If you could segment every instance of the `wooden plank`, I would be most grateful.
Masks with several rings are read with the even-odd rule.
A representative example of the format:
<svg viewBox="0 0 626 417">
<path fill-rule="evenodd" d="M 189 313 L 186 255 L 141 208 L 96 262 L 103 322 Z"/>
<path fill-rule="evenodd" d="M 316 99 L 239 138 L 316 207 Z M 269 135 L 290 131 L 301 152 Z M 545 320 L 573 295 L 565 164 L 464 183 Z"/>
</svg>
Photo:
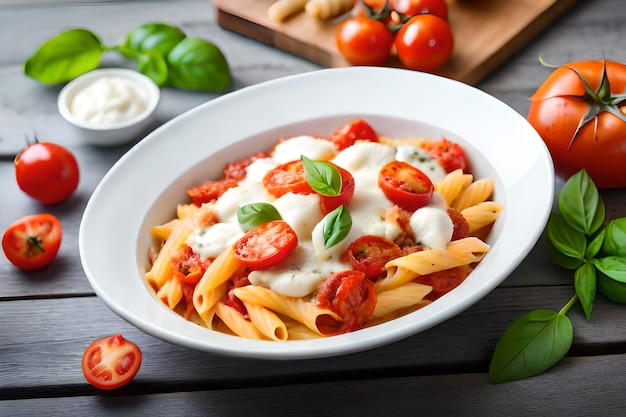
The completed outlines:
<svg viewBox="0 0 626 417">
<path fill-rule="evenodd" d="M 479 2 L 463 1 L 449 1 L 449 19 L 455 38 L 455 44 L 451 59 L 436 73 L 471 84 L 475 84 L 504 62 L 574 4 L 578 0 L 522 0 L 514 1 L 484 0 Z M 282 23 L 273 22 L 267 15 L 267 10 L 274 0 L 240 0 L 236 2 L 225 0 L 215 0 L 218 23 L 225 28 L 328 67 L 340 67 L 350 65 L 337 51 L 334 38 L 336 22 L 313 19 L 305 13 L 301 13 Z M 397 60 L 392 60 L 390 65 L 399 65 Z"/>
</svg>

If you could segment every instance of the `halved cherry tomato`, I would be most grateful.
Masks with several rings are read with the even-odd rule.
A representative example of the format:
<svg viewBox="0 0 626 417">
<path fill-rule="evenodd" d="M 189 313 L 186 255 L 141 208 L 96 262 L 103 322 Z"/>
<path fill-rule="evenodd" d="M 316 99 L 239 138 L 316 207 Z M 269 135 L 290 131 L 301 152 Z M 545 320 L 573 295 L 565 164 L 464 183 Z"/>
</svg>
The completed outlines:
<svg viewBox="0 0 626 417">
<path fill-rule="evenodd" d="M 297 245 L 297 237 L 296 233 L 287 222 L 280 220 L 276 220 L 264 223 L 252 229 L 236 242 L 234 248 L 234 255 L 243 266 L 254 270 L 265 269 L 274 265 L 286 258 L 289 254 Z"/>
<path fill-rule="evenodd" d="M 447 21 L 434 15 L 428 14 L 418 14 L 409 19 L 401 28 L 397 33 L 395 39 L 395 45 L 398 57 L 405 66 L 410 69 L 428 72 L 433 72 L 440 68 L 451 56 L 454 42 L 453 34 Z"/>
<path fill-rule="evenodd" d="M 439 17 L 445 20 L 448 20 L 448 7 L 445 0 L 389 0 L 389 5 L 391 9 L 408 16 L 412 16 L 420 14 L 431 14 Z"/>
<path fill-rule="evenodd" d="M 459 144 L 452 142 L 445 138 L 438 141 L 429 141 L 419 145 L 420 147 L 427 151 L 430 158 L 437 160 L 447 173 L 449 173 L 457 169 L 465 170 L 467 166 L 467 162 L 465 154 L 462 148 Z"/>
<path fill-rule="evenodd" d="M 374 129 L 363 119 L 357 119 L 341 127 L 334 132 L 331 137 L 330 140 L 341 150 L 353 145 L 357 140 L 361 140 L 374 142 L 378 142 L 378 135 Z"/>
<path fill-rule="evenodd" d="M 265 158 L 271 156 L 265 152 L 259 152 L 255 154 L 237 161 L 226 164 L 223 171 L 224 173 L 224 178 L 227 179 L 241 180 L 245 178 L 247 174 L 246 169 L 248 166 L 258 159 Z"/>
<path fill-rule="evenodd" d="M 339 195 L 335 196 L 328 196 L 320 195 L 321 200 L 320 205 L 322 212 L 326 214 L 334 210 L 343 204 L 348 205 L 354 195 L 355 187 L 355 182 L 354 178 L 350 172 L 340 167 L 335 165 L 341 174 L 342 182 L 341 191 Z"/>
<path fill-rule="evenodd" d="M 197 206 L 201 206 L 204 203 L 215 201 L 225 192 L 229 189 L 238 185 L 238 181 L 234 179 L 220 179 L 222 180 L 208 181 L 203 183 L 195 187 L 188 189 L 187 193 L 190 197 L 193 204 Z"/>
<path fill-rule="evenodd" d="M 46 213 L 26 216 L 17 220 L 10 224 L 3 234 L 2 245 L 5 255 L 10 262 L 17 267 L 24 270 L 36 270 L 44 267 L 51 263 L 58 253 L 62 239 L 62 227 L 60 222 L 55 216 Z"/>
<path fill-rule="evenodd" d="M 174 275 L 181 281 L 184 282 L 194 284 L 198 282 L 212 261 L 211 259 L 202 259 L 200 255 L 194 251 L 190 246 L 184 245 L 180 250 L 175 253 L 171 260 Z"/>
<path fill-rule="evenodd" d="M 447 212 L 452 221 L 453 225 L 453 232 L 451 240 L 456 240 L 464 238 L 468 236 L 469 230 L 469 223 L 461 213 L 457 210 L 451 207 L 448 207 Z"/>
<path fill-rule="evenodd" d="M 364 15 L 356 15 L 348 18 L 340 23 L 336 30 L 335 37 L 336 44 L 339 51 L 352 65 L 380 65 L 386 62 L 390 54 L 394 41 L 394 35 L 387 25 L 379 20 L 373 19 Z"/>
<path fill-rule="evenodd" d="M 433 290 L 426 298 L 430 300 L 434 300 L 439 298 L 453 289 L 462 283 L 472 270 L 471 266 L 465 265 L 449 269 L 436 272 L 429 274 L 416 277 L 414 281 L 422 284 L 432 286 Z"/>
<path fill-rule="evenodd" d="M 338 314 L 344 320 L 339 331 L 346 332 L 353 331 L 359 329 L 373 311 L 376 305 L 377 299 L 375 288 L 373 284 L 362 272 L 354 270 L 347 270 L 331 274 L 320 286 L 316 299 L 317 303 L 323 308 L 327 308 Z"/>
<path fill-rule="evenodd" d="M 26 147 L 19 152 L 14 161 L 16 179 L 20 189 L 33 198 L 45 204 L 54 204 L 66 200 L 76 189 L 79 182 L 79 168 L 75 156 L 67 149 L 57 144 L 46 142 L 39 142 Z"/>
<path fill-rule="evenodd" d="M 105 337 L 98 339 L 89 345 L 83 354 L 82 363 L 82 369 L 85 379 L 92 385 L 97 388 L 105 390 L 110 390 L 118 388 L 130 382 L 136 375 L 140 367 L 142 360 L 142 354 L 137 345 L 123 338 L 121 334 Z"/>
<path fill-rule="evenodd" d="M 389 261 L 404 255 L 403 250 L 396 244 L 392 241 L 383 237 L 374 235 L 365 235 L 358 238 L 349 245 L 347 250 L 349 258 L 354 269 L 363 272 L 368 279 L 373 280 L 377 279 L 380 275 L 385 264 Z"/>
<path fill-rule="evenodd" d="M 429 177 L 420 170 L 406 162 L 394 160 L 389 162 L 382 167 L 379 173 L 378 184 L 387 198 L 395 204 L 409 211 L 414 211 L 428 204 L 434 191 L 434 187 Z"/>
<path fill-rule="evenodd" d="M 302 160 L 295 160 L 279 165 L 267 172 L 263 179 L 264 186 L 270 194 L 277 198 L 289 192 L 297 194 L 310 194 L 314 192 L 306 180 L 304 172 L 304 166 Z"/>
</svg>

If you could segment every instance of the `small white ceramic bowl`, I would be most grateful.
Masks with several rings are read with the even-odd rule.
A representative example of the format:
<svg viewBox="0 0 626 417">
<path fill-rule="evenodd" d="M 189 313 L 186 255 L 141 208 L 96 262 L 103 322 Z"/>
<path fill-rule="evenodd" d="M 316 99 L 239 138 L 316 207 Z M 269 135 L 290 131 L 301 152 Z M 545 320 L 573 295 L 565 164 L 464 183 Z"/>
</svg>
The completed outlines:
<svg viewBox="0 0 626 417">
<path fill-rule="evenodd" d="M 160 89 L 150 78 L 134 70 L 118 68 L 96 69 L 79 77 L 70 82 L 60 91 L 57 102 L 59 111 L 62 117 L 78 129 L 81 136 L 87 144 L 102 146 L 113 146 L 130 142 L 139 138 L 146 133 L 151 123 L 160 100 Z"/>
</svg>

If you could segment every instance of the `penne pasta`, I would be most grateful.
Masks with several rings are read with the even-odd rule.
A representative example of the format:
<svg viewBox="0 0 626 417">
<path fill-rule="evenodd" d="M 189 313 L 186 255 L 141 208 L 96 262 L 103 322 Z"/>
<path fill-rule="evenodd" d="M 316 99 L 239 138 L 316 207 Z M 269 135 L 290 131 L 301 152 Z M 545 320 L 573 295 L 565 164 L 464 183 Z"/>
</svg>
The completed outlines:
<svg viewBox="0 0 626 417">
<path fill-rule="evenodd" d="M 285 323 L 272 311 L 261 305 L 244 302 L 244 306 L 245 306 L 251 321 L 260 332 L 267 338 L 272 340 L 283 341 L 287 340 L 288 334 Z"/>
<path fill-rule="evenodd" d="M 412 282 L 408 282 L 400 286 L 384 291 L 378 293 L 376 307 L 368 319 L 373 320 L 390 315 L 394 312 L 402 309 L 420 304 L 422 304 L 424 297 L 428 295 L 432 290 L 431 286 L 421 284 Z"/>
<path fill-rule="evenodd" d="M 436 191 L 443 195 L 449 207 L 454 199 L 455 200 L 460 193 L 472 182 L 473 176 L 469 174 L 465 174 L 462 170 L 458 169 L 446 175 L 445 177 L 434 184 L 435 191 Z"/>
<path fill-rule="evenodd" d="M 216 303 L 215 308 L 216 314 L 232 332 L 238 336 L 250 339 L 255 339 L 260 340 L 264 339 L 263 335 L 255 326 L 251 321 L 247 320 L 236 310 L 220 301 Z"/>
<path fill-rule="evenodd" d="M 306 12 L 312 17 L 320 19 L 333 19 L 342 15 L 350 11 L 355 6 L 356 2 L 355 0 L 310 0 L 306 3 L 305 8 Z"/>
<path fill-rule="evenodd" d="M 230 248 L 220 254 L 209 266 L 198 283 L 194 291 L 193 298 L 193 302 L 196 309 L 201 316 L 212 308 L 215 302 L 215 293 L 213 291 L 229 280 L 232 276 L 240 267 L 239 263 L 234 256 L 234 252 L 231 246 Z"/>
<path fill-rule="evenodd" d="M 460 211 L 483 202 L 487 201 L 492 194 L 494 189 L 494 184 L 495 182 L 493 178 L 483 178 L 475 181 L 470 184 L 461 191 L 455 199 L 451 202 L 450 206 L 456 210 Z"/>
<path fill-rule="evenodd" d="M 301 12 L 305 11 L 305 6 L 308 0 L 278 0 L 272 3 L 268 9 L 268 17 L 272 20 L 276 22 L 282 22 L 292 16 Z"/>
<path fill-rule="evenodd" d="M 171 259 L 175 252 L 184 245 L 187 238 L 192 231 L 192 225 L 187 221 L 179 221 L 174 225 L 169 237 L 158 254 L 152 266 L 145 276 L 146 280 L 158 290 L 162 287 L 167 280 L 172 276 L 172 268 Z"/>
<path fill-rule="evenodd" d="M 497 218 L 499 214 L 503 209 L 503 205 L 492 201 L 487 201 L 467 208 L 461 211 L 462 214 L 468 222 L 469 226 L 469 233 L 472 234 L 485 227 L 493 223 Z"/>
</svg>

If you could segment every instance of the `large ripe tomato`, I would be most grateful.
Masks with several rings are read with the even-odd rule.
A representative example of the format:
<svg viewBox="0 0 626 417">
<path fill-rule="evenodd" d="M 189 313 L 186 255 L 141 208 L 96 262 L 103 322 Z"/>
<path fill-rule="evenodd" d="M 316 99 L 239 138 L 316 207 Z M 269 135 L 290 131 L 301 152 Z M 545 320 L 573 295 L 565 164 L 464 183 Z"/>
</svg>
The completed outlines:
<svg viewBox="0 0 626 417">
<path fill-rule="evenodd" d="M 353 65 L 383 65 L 387 60 L 394 42 L 394 35 L 384 22 L 362 15 L 357 15 L 349 18 L 340 23 L 336 31 L 335 38 L 337 47 L 340 53 Z"/>
<path fill-rule="evenodd" d="M 446 20 L 448 19 L 448 7 L 445 0 L 389 0 L 389 5 L 391 9 L 408 16 L 412 16 L 420 14 L 432 14 Z"/>
<path fill-rule="evenodd" d="M 558 67 L 542 84 L 531 98 L 531 102 L 527 118 L 545 142 L 551 154 L 557 174 L 565 180 L 584 167 L 598 188 L 609 188 L 626 187 L 626 176 L 623 171 L 626 166 L 626 103 L 623 95 L 626 90 L 626 65 L 612 61 L 593 60 L 575 62 Z"/>
<path fill-rule="evenodd" d="M 140 367 L 142 360 L 142 354 L 137 345 L 123 338 L 121 334 L 105 337 L 98 339 L 89 345 L 83 354 L 82 363 L 82 370 L 85 378 L 89 383 L 97 388 L 105 390 L 110 390 L 118 388 L 128 383 L 135 377 Z"/>
<path fill-rule="evenodd" d="M 453 34 L 447 21 L 434 15 L 428 14 L 418 14 L 407 21 L 396 34 L 395 45 L 398 56 L 403 65 L 410 69 L 428 72 L 433 72 L 440 68 L 449 58 L 452 53 L 454 41 Z"/>
<path fill-rule="evenodd" d="M 430 202 L 435 188 L 427 175 L 412 165 L 401 161 L 393 160 L 384 165 L 381 169 L 379 173 L 378 185 L 389 200 L 404 209 L 412 212 L 424 206 Z"/>
<path fill-rule="evenodd" d="M 62 227 L 60 222 L 56 217 L 51 214 L 38 214 L 26 216 L 15 221 L 7 228 L 2 237 L 2 246 L 7 259 L 13 264 L 19 268 L 25 270 L 35 270 L 40 269 L 50 264 L 57 254 L 59 250 L 62 238 Z"/>
<path fill-rule="evenodd" d="M 266 269 L 278 263 L 286 258 L 297 245 L 297 234 L 286 221 L 278 220 L 268 222 L 264 223 L 252 229 L 236 242 L 234 248 L 234 255 L 242 265 L 253 270 Z"/>
<path fill-rule="evenodd" d="M 73 154 L 63 146 L 48 142 L 39 142 L 27 146 L 19 152 L 14 161 L 16 179 L 19 187 L 28 195 L 45 204 L 55 204 L 67 199 L 77 188 L 79 181 L 79 169 L 77 161 Z"/>
<path fill-rule="evenodd" d="M 373 311 L 376 305 L 377 299 L 376 291 L 374 285 L 362 272 L 354 270 L 347 270 L 331 274 L 320 286 L 316 299 L 317 302 L 321 307 L 330 309 L 342 317 L 343 321 L 340 331 L 349 332 L 359 329 Z"/>
</svg>

